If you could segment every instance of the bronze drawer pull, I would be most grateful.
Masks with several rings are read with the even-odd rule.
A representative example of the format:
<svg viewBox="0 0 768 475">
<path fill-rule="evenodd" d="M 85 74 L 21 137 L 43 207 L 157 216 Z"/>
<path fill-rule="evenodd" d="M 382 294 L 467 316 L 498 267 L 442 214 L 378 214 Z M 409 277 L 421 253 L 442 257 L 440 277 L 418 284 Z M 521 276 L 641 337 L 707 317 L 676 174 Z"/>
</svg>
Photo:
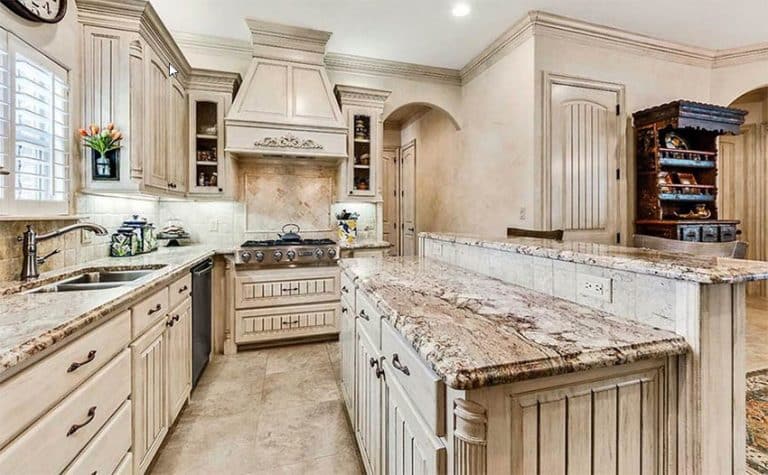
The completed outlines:
<svg viewBox="0 0 768 475">
<path fill-rule="evenodd" d="M 345 293 L 349 293 L 349 291 L 346 286 L 342 286 L 341 290 Z"/>
<path fill-rule="evenodd" d="M 407 375 L 411 375 L 408 367 L 401 364 L 399 360 L 399 356 L 396 352 L 392 357 L 392 366 Z"/>
<path fill-rule="evenodd" d="M 150 309 L 147 314 L 150 315 L 151 315 L 161 310 L 162 306 L 159 302 L 155 307 L 154 309 Z"/>
<path fill-rule="evenodd" d="M 375 374 L 378 380 L 382 377 L 385 377 L 385 373 L 384 369 L 383 362 L 385 358 L 383 355 L 380 362 L 378 362 L 377 368 Z"/>
<path fill-rule="evenodd" d="M 378 361 L 375 358 L 371 357 L 370 356 L 369 363 L 371 368 L 372 366 L 372 368 L 378 365 Z"/>
<path fill-rule="evenodd" d="M 341 311 L 343 312 L 341 313 L 347 313 L 348 309 L 346 307 L 342 307 Z"/>
<path fill-rule="evenodd" d="M 95 358 L 97 351 L 92 349 L 87 355 L 87 357 L 84 361 L 80 362 L 73 362 L 67 370 L 67 374 L 73 372 L 80 367 L 92 362 Z"/>
<path fill-rule="evenodd" d="M 173 319 L 176 322 L 178 322 L 180 318 L 180 315 L 178 314 L 174 316 Z"/>
<path fill-rule="evenodd" d="M 291 322 L 292 325 L 296 325 L 300 323 L 299 319 Z"/>
<path fill-rule="evenodd" d="M 370 321 L 370 317 L 366 314 L 364 310 L 361 310 L 359 316 L 367 321 Z"/>
<path fill-rule="evenodd" d="M 67 437 L 72 435 L 80 429 L 85 426 L 92 422 L 95 416 L 97 407 L 93 406 L 88 409 L 88 417 L 85 422 L 79 424 L 75 424 L 70 427 L 67 433 Z"/>
<path fill-rule="evenodd" d="M 184 285 L 183 287 L 179 289 L 178 293 L 183 293 L 183 292 L 188 290 L 189 289 L 187 285 Z"/>
<path fill-rule="evenodd" d="M 174 322 L 176 322 L 180 319 L 179 315 L 175 315 L 174 317 L 169 318 L 167 322 L 166 321 L 166 326 L 171 327 L 175 326 L 174 325 Z"/>
</svg>

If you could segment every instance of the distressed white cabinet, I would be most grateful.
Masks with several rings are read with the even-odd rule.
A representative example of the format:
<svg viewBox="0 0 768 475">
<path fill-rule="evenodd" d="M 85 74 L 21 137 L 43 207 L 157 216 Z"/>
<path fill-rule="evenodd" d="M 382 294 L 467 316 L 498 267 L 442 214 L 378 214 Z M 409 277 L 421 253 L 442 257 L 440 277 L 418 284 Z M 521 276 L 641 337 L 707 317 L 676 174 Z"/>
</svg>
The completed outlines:
<svg viewBox="0 0 768 475">
<path fill-rule="evenodd" d="M 349 413 L 354 414 L 355 394 L 355 366 L 356 362 L 355 349 L 355 310 L 353 305 L 347 299 L 342 297 L 341 306 L 339 344 L 341 356 L 340 374 L 342 395 L 343 395 Z M 353 418 L 352 423 L 354 428 L 355 422 Z"/>
<path fill-rule="evenodd" d="M 376 475 L 384 473 L 382 469 L 382 382 L 381 357 L 377 348 L 363 329 L 358 326 L 355 337 L 355 341 L 357 366 L 355 387 L 356 397 L 356 406 L 354 416 L 355 434 L 364 464 L 369 475 Z"/>
<path fill-rule="evenodd" d="M 336 85 L 335 92 L 348 128 L 348 156 L 339 166 L 338 177 L 339 201 L 382 201 L 382 188 L 380 175 L 383 147 L 383 124 L 382 115 L 385 102 L 391 91 L 344 85 Z"/>
<path fill-rule="evenodd" d="M 178 193 L 184 193 L 188 190 L 187 181 L 188 175 L 187 171 L 188 167 L 188 131 L 189 127 L 188 118 L 188 96 L 184 87 L 176 77 L 171 77 L 169 81 L 169 96 L 170 108 L 169 112 L 167 164 L 168 174 L 168 190 Z"/>
<path fill-rule="evenodd" d="M 168 346 L 168 374 L 169 410 L 171 422 L 175 420 L 189 396 L 191 390 L 192 370 L 191 364 L 192 356 L 191 342 L 192 336 L 191 305 L 190 298 L 186 300 L 169 313 L 167 324 Z"/>
<path fill-rule="evenodd" d="M 133 449 L 134 473 L 143 474 L 151 462 L 168 431 L 169 419 L 167 388 L 167 366 L 168 340 L 166 333 L 167 320 L 163 319 L 157 323 L 131 345 L 133 364 L 132 391 L 133 409 Z"/>
</svg>

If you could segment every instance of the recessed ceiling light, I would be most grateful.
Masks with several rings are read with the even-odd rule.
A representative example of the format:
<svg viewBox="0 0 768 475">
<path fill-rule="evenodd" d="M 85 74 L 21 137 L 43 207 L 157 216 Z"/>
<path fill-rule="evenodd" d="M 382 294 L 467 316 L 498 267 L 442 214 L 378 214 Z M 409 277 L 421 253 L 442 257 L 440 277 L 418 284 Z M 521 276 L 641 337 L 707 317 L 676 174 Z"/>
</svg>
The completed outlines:
<svg viewBox="0 0 768 475">
<path fill-rule="evenodd" d="M 462 17 L 466 16 L 470 13 L 471 9 L 468 3 L 458 3 L 454 5 L 452 11 L 452 15 L 456 17 Z"/>
</svg>

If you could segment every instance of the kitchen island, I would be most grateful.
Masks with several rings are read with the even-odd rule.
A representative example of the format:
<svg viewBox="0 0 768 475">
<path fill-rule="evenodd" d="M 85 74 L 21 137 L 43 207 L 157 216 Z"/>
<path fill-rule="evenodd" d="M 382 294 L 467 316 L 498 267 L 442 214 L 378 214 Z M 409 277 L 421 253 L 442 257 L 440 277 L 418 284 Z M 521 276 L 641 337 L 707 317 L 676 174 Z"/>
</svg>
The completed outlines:
<svg viewBox="0 0 768 475">
<path fill-rule="evenodd" d="M 418 258 L 354 259 L 342 261 L 341 371 L 343 392 L 363 459 L 370 473 L 557 473 L 591 473 L 643 473 L 643 467 L 654 473 L 674 472 L 677 457 L 678 423 L 685 416 L 678 409 L 677 367 L 689 349 L 685 339 L 672 332 L 611 315 L 606 312 L 507 283 L 434 260 Z"/>
<path fill-rule="evenodd" d="M 680 390 L 676 465 L 676 472 L 707 474 L 743 473 L 745 469 L 745 283 L 768 279 L 768 263 L 713 257 L 704 257 L 611 245 L 525 238 L 509 238 L 443 233 L 422 233 L 419 238 L 420 255 L 463 268 L 516 285 L 606 312 L 616 317 L 670 331 L 684 338 L 692 351 L 680 360 L 675 373 L 666 375 Z"/>
</svg>

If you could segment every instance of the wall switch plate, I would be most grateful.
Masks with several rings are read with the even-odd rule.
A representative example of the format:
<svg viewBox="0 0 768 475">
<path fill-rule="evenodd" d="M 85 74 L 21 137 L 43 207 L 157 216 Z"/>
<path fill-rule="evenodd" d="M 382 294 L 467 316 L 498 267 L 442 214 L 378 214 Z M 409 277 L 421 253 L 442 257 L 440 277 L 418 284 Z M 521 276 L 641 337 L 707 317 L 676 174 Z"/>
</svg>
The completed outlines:
<svg viewBox="0 0 768 475">
<path fill-rule="evenodd" d="M 218 232 L 219 228 L 219 223 L 218 219 L 216 219 L 210 222 L 210 224 L 209 231 L 214 232 Z"/>
<path fill-rule="evenodd" d="M 523 222 L 527 220 L 527 211 L 525 207 L 520 207 L 519 212 L 519 217 L 520 221 L 524 221 Z"/>
<path fill-rule="evenodd" d="M 612 302 L 612 279 L 608 278 L 584 274 L 577 274 L 577 287 L 579 295 L 587 298 L 594 299 L 610 303 Z"/>
</svg>

